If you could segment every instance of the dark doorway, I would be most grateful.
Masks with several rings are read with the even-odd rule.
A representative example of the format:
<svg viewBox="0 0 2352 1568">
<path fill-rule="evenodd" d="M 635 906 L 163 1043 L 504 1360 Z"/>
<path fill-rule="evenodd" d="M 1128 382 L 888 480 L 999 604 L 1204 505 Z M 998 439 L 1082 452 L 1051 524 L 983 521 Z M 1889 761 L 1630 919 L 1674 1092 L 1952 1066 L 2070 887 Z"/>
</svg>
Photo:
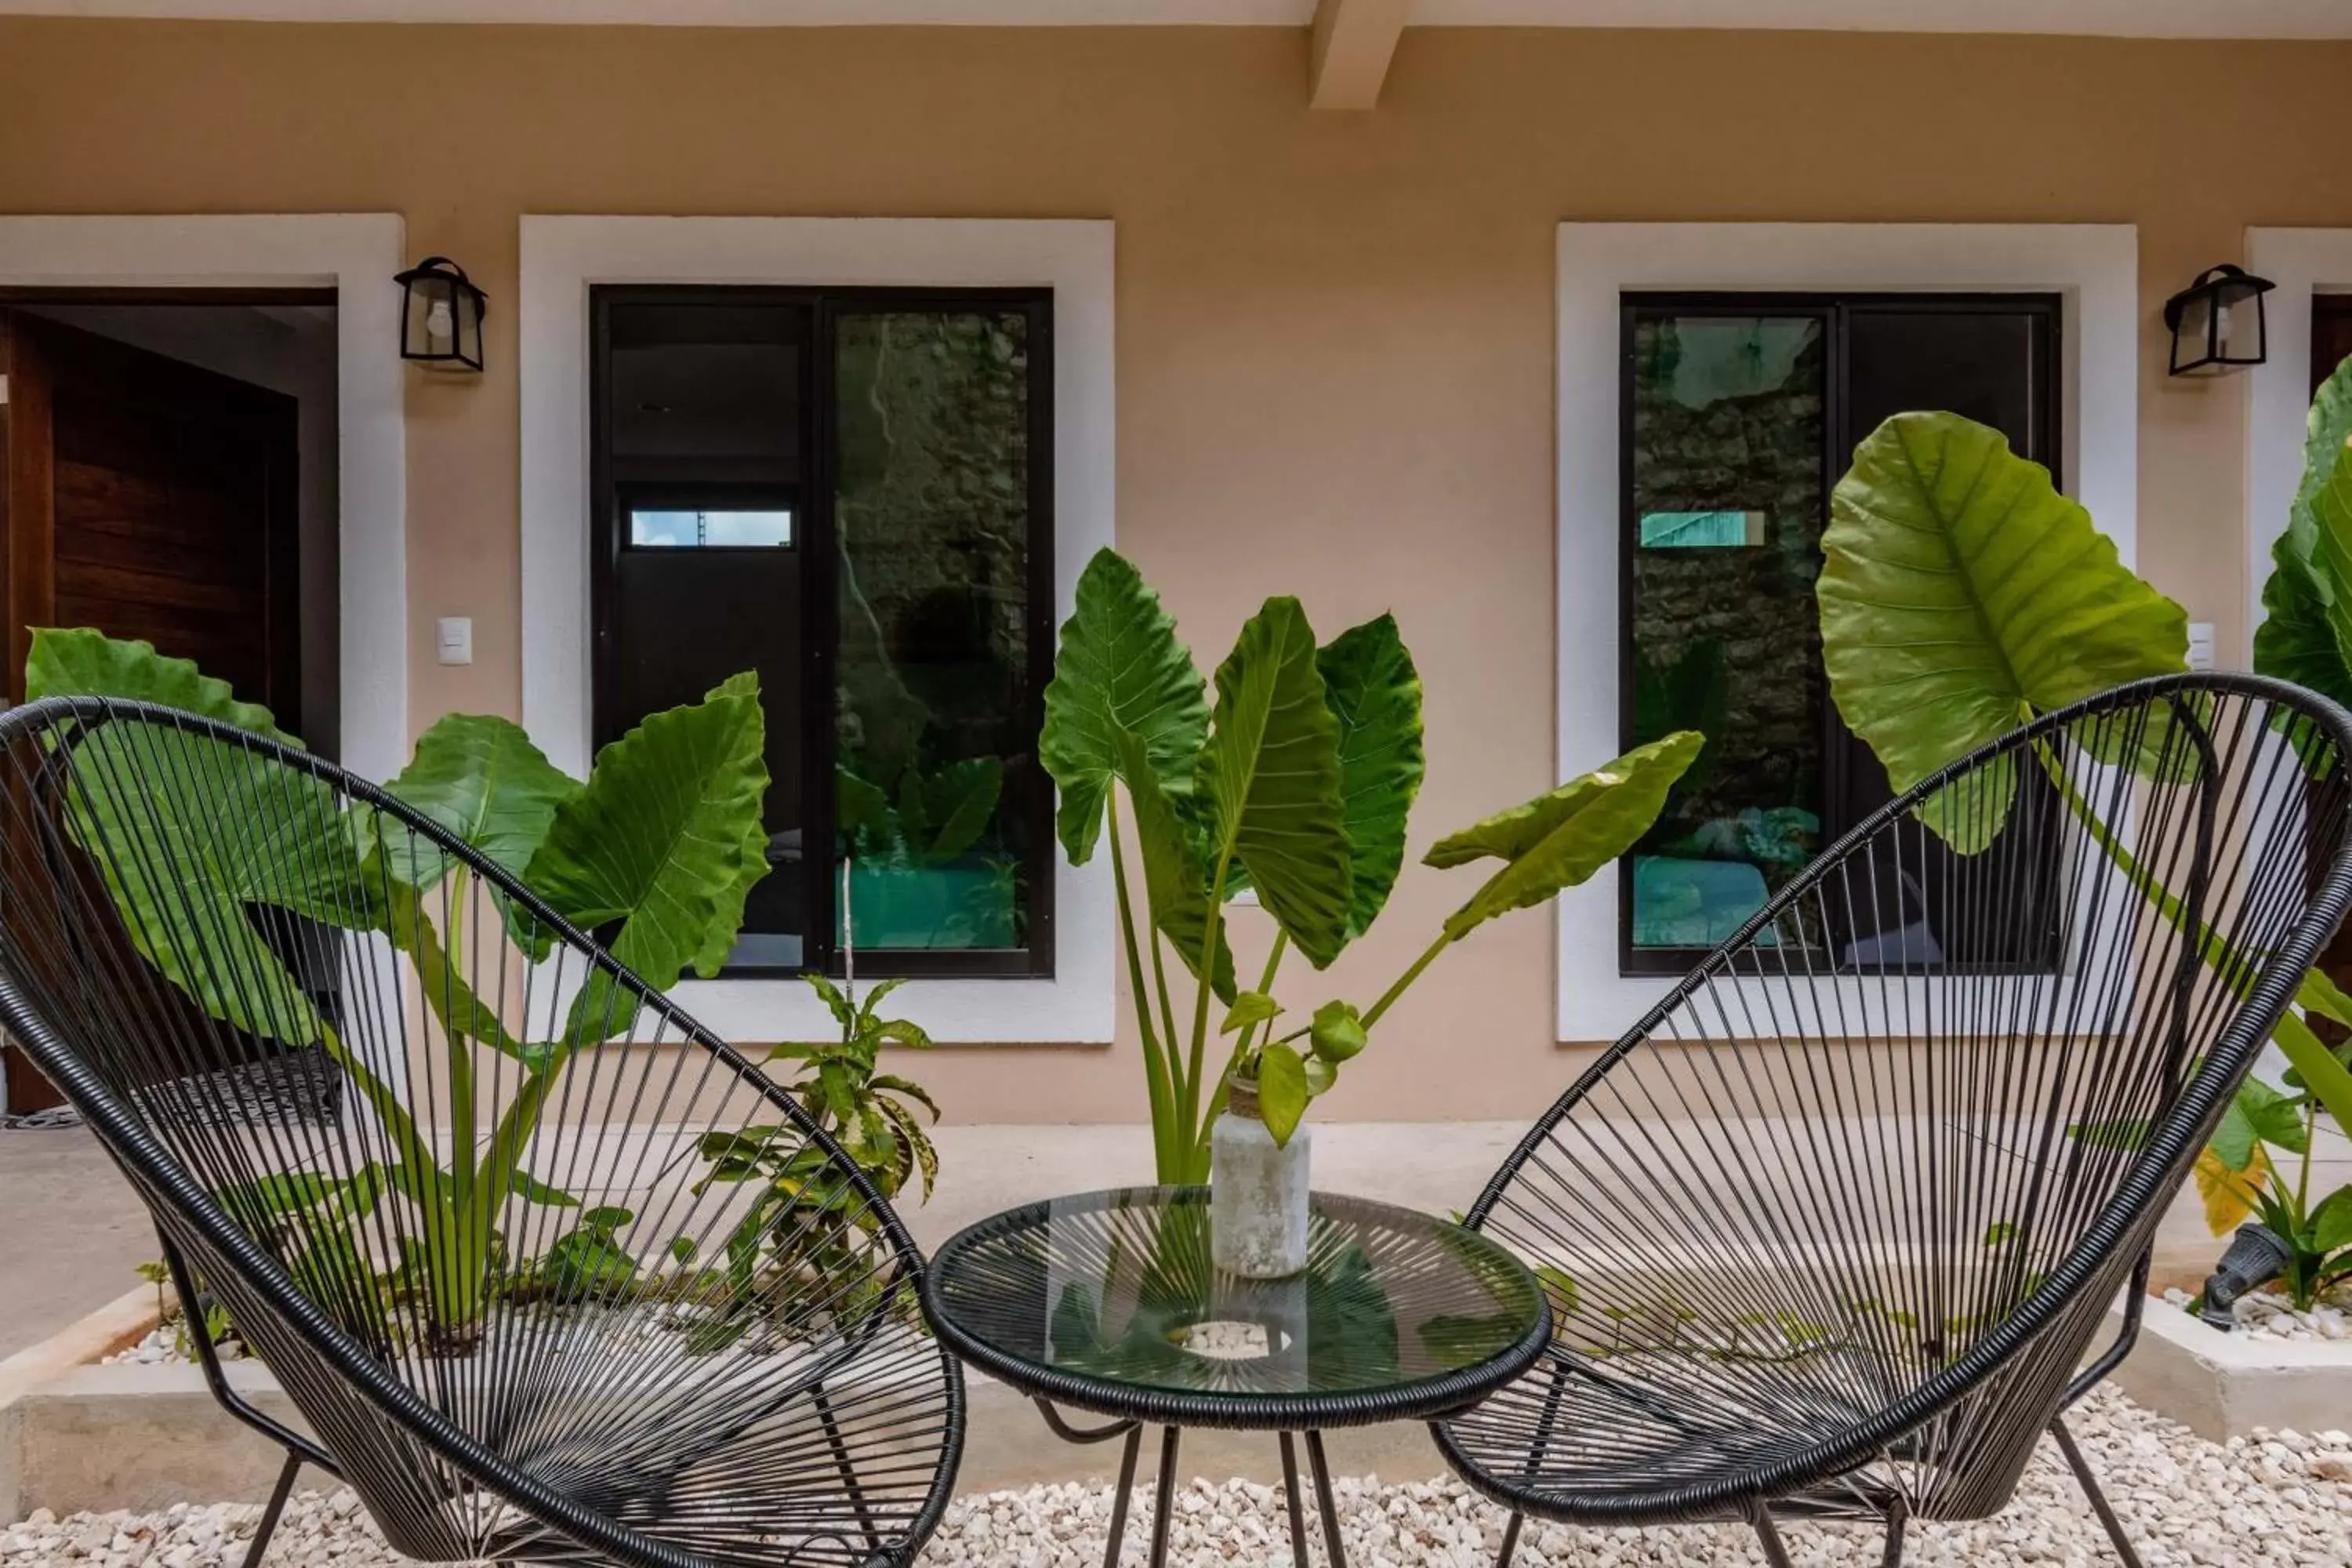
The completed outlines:
<svg viewBox="0 0 2352 1568">
<path fill-rule="evenodd" d="M 6 697 L 22 701 L 31 631 L 41 626 L 93 626 L 115 637 L 142 639 L 228 682 L 240 699 L 268 705 L 281 726 L 331 755 L 335 748 L 335 346 L 332 291 L 138 294 L 101 291 L 15 291 L 0 296 L 0 607 L 5 607 Z M 7 1110 L 17 1114 L 58 1102 L 54 1092 L 13 1049 L 6 1053 Z M 272 1054 L 256 1042 L 223 1041 L 224 1068 Z"/>
<path fill-rule="evenodd" d="M 2330 374 L 2348 359 L 2352 359 L 2352 293 L 2336 294 L 2315 294 L 2313 303 L 2313 337 L 2312 384 L 2315 394 Z"/>
</svg>

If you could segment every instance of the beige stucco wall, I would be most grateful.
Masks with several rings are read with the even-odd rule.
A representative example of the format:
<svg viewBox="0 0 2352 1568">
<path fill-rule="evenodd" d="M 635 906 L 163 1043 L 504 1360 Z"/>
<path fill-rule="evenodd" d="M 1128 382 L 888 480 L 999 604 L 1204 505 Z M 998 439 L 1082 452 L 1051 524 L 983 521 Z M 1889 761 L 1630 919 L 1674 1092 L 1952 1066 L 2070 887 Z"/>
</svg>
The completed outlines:
<svg viewBox="0 0 2352 1568">
<path fill-rule="evenodd" d="M 2242 384 L 2169 384 L 2161 374 L 2160 299 L 2206 264 L 2239 257 L 2246 225 L 2352 225 L 2343 116 L 2352 46 L 1847 36 L 1411 30 L 1375 115 L 1318 116 L 1304 110 L 1305 34 L 1274 30 L 667 29 L 297 26 L 0 19 L 0 212 L 400 211 L 412 255 L 453 254 L 492 292 L 488 373 L 477 384 L 412 380 L 408 407 L 412 718 L 519 707 L 516 221 L 521 212 L 1091 216 L 1118 222 L 1118 532 L 1212 661 L 1259 595 L 1295 589 L 1325 629 L 1393 606 L 1428 684 L 1431 769 L 1415 843 L 1552 782 L 1553 226 L 1564 219 L 2094 221 L 2139 225 L 2145 324 L 2139 565 L 2234 650 L 2243 638 Z M 1549 921 L 1533 912 L 1481 933 L 1402 1007 L 1325 1113 L 1353 1118 L 1519 1117 L 1546 1100 L 1573 1063 L 1553 1045 Z M 945 1052 L 923 1071 L 960 1120 L 1139 1120 L 1131 1042 L 1114 1051 Z M 1451 891 L 1417 869 L 1334 986 L 1367 997 L 1420 945 Z M 478 658 L 465 668 L 433 662 L 434 617 L 471 615 Z"/>
</svg>

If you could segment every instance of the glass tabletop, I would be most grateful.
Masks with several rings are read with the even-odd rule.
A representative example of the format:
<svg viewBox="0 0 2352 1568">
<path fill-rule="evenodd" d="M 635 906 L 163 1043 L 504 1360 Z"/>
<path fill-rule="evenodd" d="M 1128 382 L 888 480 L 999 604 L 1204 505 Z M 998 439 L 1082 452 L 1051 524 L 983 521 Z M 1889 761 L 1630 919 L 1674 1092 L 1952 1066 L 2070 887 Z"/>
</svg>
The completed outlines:
<svg viewBox="0 0 2352 1568">
<path fill-rule="evenodd" d="M 972 1226 L 941 1247 L 926 1274 L 923 1305 L 940 1336 L 964 1359 L 1034 1395 L 1115 1415 L 1172 1423 L 1307 1428 L 1433 1415 L 1466 1407 L 1531 1364 L 1551 1331 L 1544 1293 L 1523 1264 L 1485 1237 L 1433 1216 L 1363 1199 L 1318 1193 L 1311 1200 L 1308 1264 L 1303 1274 L 1276 1281 L 1243 1279 L 1212 1266 L 1207 1188 L 1156 1186 L 1084 1194 L 1030 1205 Z"/>
</svg>

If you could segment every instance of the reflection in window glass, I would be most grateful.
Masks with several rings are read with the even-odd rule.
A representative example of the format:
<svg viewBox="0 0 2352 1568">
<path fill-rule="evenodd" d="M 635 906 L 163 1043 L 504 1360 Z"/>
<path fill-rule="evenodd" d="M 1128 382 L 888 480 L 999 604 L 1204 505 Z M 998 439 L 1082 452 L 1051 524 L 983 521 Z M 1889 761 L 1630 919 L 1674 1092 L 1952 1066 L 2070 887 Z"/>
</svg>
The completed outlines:
<svg viewBox="0 0 2352 1568">
<path fill-rule="evenodd" d="M 835 820 L 843 852 L 856 857 L 847 901 L 858 949 L 1004 949 L 1027 944 L 1027 793 L 1042 786 L 1031 760 L 1035 718 L 1026 699 L 1032 511 L 1028 318 L 1015 310 L 852 311 L 836 318 L 835 398 L 839 648 Z"/>
<path fill-rule="evenodd" d="M 1821 839 L 1825 689 L 1814 596 L 1827 488 L 1823 323 L 1820 317 L 1706 315 L 1638 310 L 1632 322 L 1632 637 L 1633 729 L 1640 742 L 1690 728 L 1709 741 L 1635 852 L 1631 868 L 1632 944 L 1636 949 L 1706 949 L 1727 938 L 1817 852 Z"/>
<path fill-rule="evenodd" d="M 1759 511 L 1661 511 L 1643 513 L 1639 525 L 1639 545 L 1643 548 L 1741 548 L 1759 546 L 1764 542 L 1765 514 Z"/>
<path fill-rule="evenodd" d="M 742 547 L 789 547 L 793 543 L 793 517 L 791 510 L 635 510 L 630 512 L 630 546 L 663 548 Z"/>
</svg>

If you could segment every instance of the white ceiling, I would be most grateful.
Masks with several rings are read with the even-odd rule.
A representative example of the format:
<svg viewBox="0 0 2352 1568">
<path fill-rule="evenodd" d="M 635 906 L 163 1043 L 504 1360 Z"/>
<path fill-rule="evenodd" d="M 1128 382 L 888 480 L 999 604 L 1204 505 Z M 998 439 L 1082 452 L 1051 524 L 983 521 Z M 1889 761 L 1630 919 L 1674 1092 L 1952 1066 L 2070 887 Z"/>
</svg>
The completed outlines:
<svg viewBox="0 0 2352 1568">
<path fill-rule="evenodd" d="M 0 13 L 270 20 L 638 24 L 698 26 L 988 25 L 1002 26 L 1134 25 L 1301 26 L 1311 18 L 1315 0 L 0 0 Z M 1812 29 L 1927 32 L 2000 32 L 2153 37 L 2352 38 L 2352 0 L 1411 0 L 1415 25 Z"/>
</svg>

